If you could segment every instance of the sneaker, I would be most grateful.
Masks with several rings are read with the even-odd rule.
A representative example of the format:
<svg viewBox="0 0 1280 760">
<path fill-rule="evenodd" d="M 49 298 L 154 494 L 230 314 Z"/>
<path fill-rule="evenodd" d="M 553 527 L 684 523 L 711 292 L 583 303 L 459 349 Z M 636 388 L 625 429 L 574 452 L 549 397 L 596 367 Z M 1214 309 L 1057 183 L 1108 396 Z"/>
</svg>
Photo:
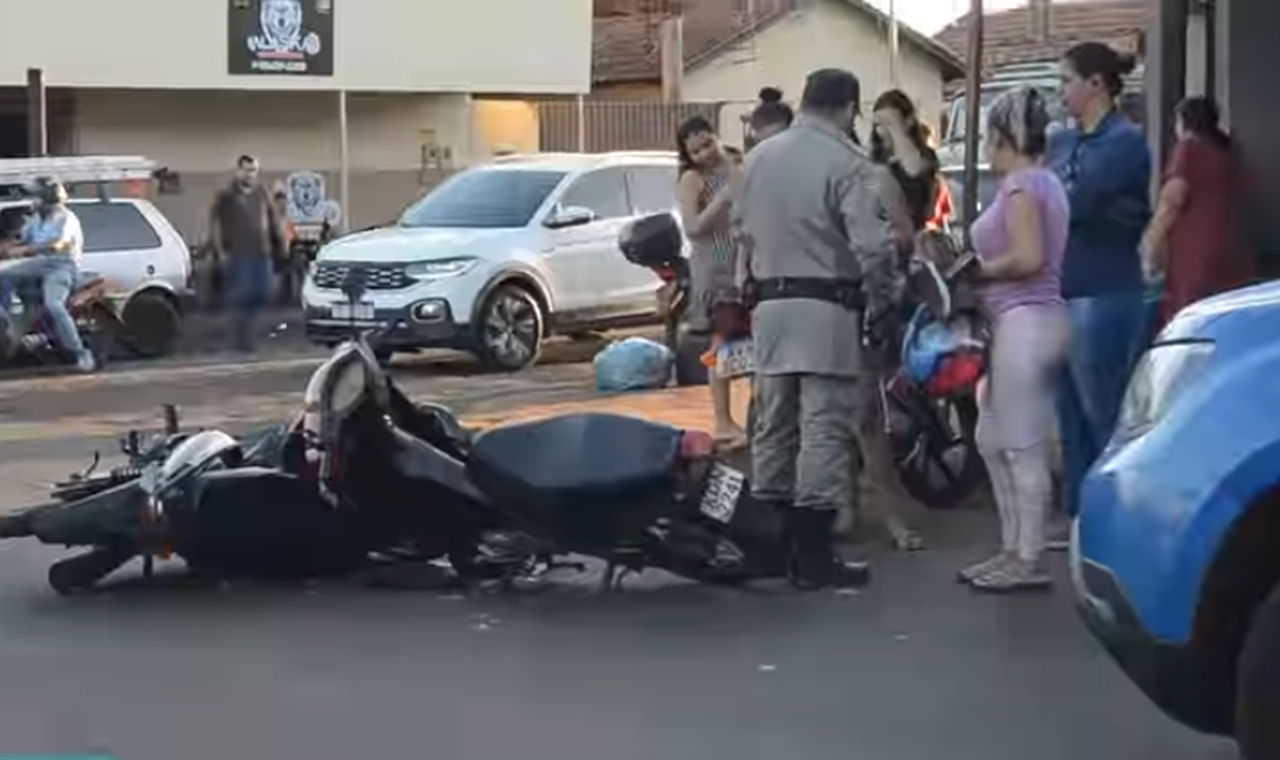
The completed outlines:
<svg viewBox="0 0 1280 760">
<path fill-rule="evenodd" d="M 76 370 L 82 373 L 89 373 L 94 372 L 97 368 L 97 363 L 92 354 L 85 352 L 79 355 L 76 362 Z"/>
<path fill-rule="evenodd" d="M 973 579 L 969 587 L 979 592 L 999 594 L 1033 591 L 1048 591 L 1052 586 L 1052 578 L 1038 563 L 1017 559 L 1012 559 L 995 570 Z"/>
<path fill-rule="evenodd" d="M 956 572 L 956 580 L 960 583 L 970 583 L 975 579 L 981 577 L 1001 568 L 1013 558 L 1011 553 L 1002 551 L 990 558 L 970 565 Z"/>
</svg>

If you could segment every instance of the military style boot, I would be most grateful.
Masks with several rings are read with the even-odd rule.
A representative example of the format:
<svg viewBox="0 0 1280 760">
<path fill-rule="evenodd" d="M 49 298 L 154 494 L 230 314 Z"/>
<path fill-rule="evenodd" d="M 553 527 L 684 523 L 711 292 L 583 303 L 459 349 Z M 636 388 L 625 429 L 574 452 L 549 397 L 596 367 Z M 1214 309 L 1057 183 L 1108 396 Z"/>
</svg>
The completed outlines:
<svg viewBox="0 0 1280 760">
<path fill-rule="evenodd" d="M 847 563 L 836 555 L 832 546 L 832 528 L 836 515 L 835 510 L 824 510 L 793 508 L 787 513 L 787 535 L 791 551 L 789 567 L 789 579 L 792 585 L 801 591 L 813 591 L 831 587 L 845 589 L 865 586 L 870 581 L 870 568 L 866 562 Z"/>
</svg>

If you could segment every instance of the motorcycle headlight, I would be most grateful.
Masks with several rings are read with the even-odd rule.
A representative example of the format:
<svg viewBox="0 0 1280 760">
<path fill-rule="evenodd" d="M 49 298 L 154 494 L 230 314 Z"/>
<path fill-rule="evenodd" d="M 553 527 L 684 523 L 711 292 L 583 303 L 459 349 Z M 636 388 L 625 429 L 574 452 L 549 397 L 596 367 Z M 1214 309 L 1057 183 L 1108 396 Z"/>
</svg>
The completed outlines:
<svg viewBox="0 0 1280 760">
<path fill-rule="evenodd" d="M 413 262 L 406 267 L 406 274 L 417 279 L 434 279 L 461 275 L 468 271 L 476 265 L 478 259 L 472 258 L 455 258 L 449 259 Z"/>
<path fill-rule="evenodd" d="M 1187 341 L 1155 345 L 1144 354 L 1132 376 L 1122 406 L 1113 441 L 1120 442 L 1135 439 L 1145 434 L 1163 419 L 1185 390 L 1193 384 L 1208 365 L 1214 352 L 1214 343 L 1206 341 Z"/>
<path fill-rule="evenodd" d="M 368 384 L 368 376 L 365 366 L 359 362 L 352 361 L 344 364 L 338 368 L 338 375 L 334 378 L 328 400 L 329 412 L 339 418 L 347 415 L 364 397 Z"/>
</svg>

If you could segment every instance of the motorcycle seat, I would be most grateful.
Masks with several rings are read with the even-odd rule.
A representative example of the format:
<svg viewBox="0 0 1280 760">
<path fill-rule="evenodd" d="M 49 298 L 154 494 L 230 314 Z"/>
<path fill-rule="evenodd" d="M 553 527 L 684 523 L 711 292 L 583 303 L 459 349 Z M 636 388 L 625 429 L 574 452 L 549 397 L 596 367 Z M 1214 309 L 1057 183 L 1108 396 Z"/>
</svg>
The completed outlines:
<svg viewBox="0 0 1280 760">
<path fill-rule="evenodd" d="M 584 505 L 590 501 L 605 501 L 640 495 L 671 486 L 683 432 L 676 428 L 625 415 L 597 413 L 580 413 L 497 427 L 479 434 L 473 441 L 468 467 L 472 481 L 501 501 L 534 502 L 549 508 Z"/>
</svg>

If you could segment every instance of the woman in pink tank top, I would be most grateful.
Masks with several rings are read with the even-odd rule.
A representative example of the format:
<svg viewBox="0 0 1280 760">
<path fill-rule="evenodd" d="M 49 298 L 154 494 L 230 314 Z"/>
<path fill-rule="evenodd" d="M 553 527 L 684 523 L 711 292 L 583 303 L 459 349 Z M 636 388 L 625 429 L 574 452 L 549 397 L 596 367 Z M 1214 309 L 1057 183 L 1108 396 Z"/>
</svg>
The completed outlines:
<svg viewBox="0 0 1280 760">
<path fill-rule="evenodd" d="M 1052 496 L 1049 441 L 1055 406 L 1054 380 L 1066 356 L 1068 329 L 1067 313 L 1060 292 L 1061 266 L 1067 243 L 1070 210 L 1067 195 L 1056 175 L 1041 166 L 1049 117 L 1041 96 L 1032 88 L 1019 88 L 1000 97 L 989 109 L 986 150 L 993 170 L 1002 178 L 998 195 L 974 224 L 970 236 L 981 261 L 982 299 L 991 319 L 993 336 L 987 377 L 979 392 L 978 446 L 989 471 L 1001 523 L 1001 550 L 996 556 L 960 571 L 960 578 L 977 590 L 995 592 L 1048 588 L 1051 581 L 1042 564 L 1046 523 Z"/>
</svg>

